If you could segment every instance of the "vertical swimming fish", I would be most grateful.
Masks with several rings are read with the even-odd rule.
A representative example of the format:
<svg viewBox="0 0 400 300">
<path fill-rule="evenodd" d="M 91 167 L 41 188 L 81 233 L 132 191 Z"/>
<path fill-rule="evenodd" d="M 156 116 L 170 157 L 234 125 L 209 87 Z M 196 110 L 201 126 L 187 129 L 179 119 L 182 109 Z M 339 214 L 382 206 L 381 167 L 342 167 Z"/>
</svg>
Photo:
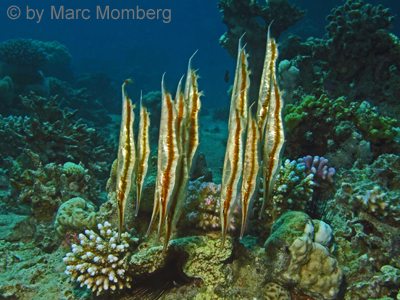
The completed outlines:
<svg viewBox="0 0 400 300">
<path fill-rule="evenodd" d="M 179 82 L 176 99 L 177 113 L 177 134 L 178 146 L 180 153 L 180 158 L 177 169 L 176 183 L 177 187 L 175 197 L 172 198 L 168 207 L 166 226 L 166 231 L 164 247 L 164 253 L 167 248 L 171 233 L 179 219 L 186 196 L 190 172 L 192 165 L 199 143 L 199 124 L 198 115 L 201 105 L 200 98 L 202 93 L 198 91 L 198 87 L 197 80 L 199 77 L 191 67 L 191 62 L 193 57 L 196 53 L 195 52 L 189 60 L 184 94 L 180 93 L 181 87 L 181 82 Z"/>
<path fill-rule="evenodd" d="M 270 102 L 272 89 L 271 88 L 271 79 L 272 73 L 275 77 L 276 69 L 276 62 L 278 55 L 277 50 L 276 43 L 274 39 L 270 37 L 270 30 L 272 22 L 269 26 L 266 47 L 266 51 L 264 63 L 262 76 L 260 86 L 257 111 L 257 121 L 260 131 L 260 136 L 261 142 L 264 137 L 264 133 L 267 119 L 269 104 Z"/>
<path fill-rule="evenodd" d="M 242 221 L 241 233 L 240 238 L 243 238 L 244 233 L 247 220 L 249 206 L 257 186 L 259 170 L 260 166 L 260 132 L 255 118 L 254 118 L 251 110 L 254 103 L 249 107 L 247 130 L 247 135 L 244 162 L 241 192 Z"/>
<path fill-rule="evenodd" d="M 248 65 L 247 54 L 242 46 L 241 39 L 239 41 L 237 63 L 231 101 L 230 115 L 228 125 L 229 131 L 223 169 L 220 202 L 221 200 L 221 213 L 220 217 L 221 221 L 222 237 L 221 249 L 223 248 L 226 238 L 228 223 L 231 211 L 231 204 L 235 201 L 237 194 L 237 188 L 242 174 L 243 164 L 244 138 L 246 130 L 247 115 L 248 90 L 250 83 Z"/>
<path fill-rule="evenodd" d="M 118 206 L 118 218 L 119 222 L 118 235 L 118 242 L 120 238 L 124 221 L 124 213 L 127 199 L 131 189 L 133 170 L 134 170 L 136 157 L 133 131 L 134 115 L 133 110 L 135 107 L 127 95 L 124 87 L 131 81 L 126 80 L 122 86 L 122 98 L 123 104 L 121 124 L 119 144 L 118 155 L 117 179 L 116 190 Z"/>
<path fill-rule="evenodd" d="M 186 107 L 183 94 L 181 91 L 182 77 L 179 82 L 177 89 L 176 96 L 174 103 L 176 110 L 176 138 L 178 158 L 176 170 L 175 175 L 175 181 L 174 192 L 169 199 L 167 205 L 165 221 L 165 233 L 163 250 L 162 255 L 163 257 L 165 255 L 173 228 L 172 224 L 174 219 L 176 209 L 179 209 L 178 205 L 179 199 L 179 193 L 184 183 L 184 179 L 187 175 L 185 162 L 186 158 L 183 149 L 183 135 L 185 130 L 186 124 Z"/>
<path fill-rule="evenodd" d="M 159 220 L 157 240 L 158 241 L 163 230 L 166 216 L 168 202 L 169 202 L 175 191 L 175 180 L 176 172 L 179 156 L 176 134 L 176 128 L 177 112 L 171 94 L 166 91 L 163 74 L 162 83 L 162 101 L 161 114 L 160 129 L 158 149 L 158 160 L 157 164 L 158 168 L 156 182 L 154 205 L 152 218 L 149 226 L 148 233 L 150 232 L 152 225 L 156 218 L 157 212 L 159 213 Z"/>
<path fill-rule="evenodd" d="M 264 209 L 276 181 L 276 178 L 279 173 L 282 160 L 283 148 L 285 141 L 284 129 L 282 113 L 283 106 L 283 102 L 274 74 L 271 77 L 271 98 L 266 126 L 264 146 L 263 151 L 263 164 L 262 168 L 263 186 L 263 203 L 259 218 L 261 219 Z"/>
<path fill-rule="evenodd" d="M 150 114 L 147 110 L 142 103 L 142 96 L 141 94 L 140 105 L 140 120 L 138 136 L 137 155 L 136 183 L 137 196 L 136 203 L 136 211 L 135 215 L 138 215 L 141 197 L 143 184 L 147 173 L 148 167 L 148 160 L 150 153 L 150 145 L 149 140 L 150 132 L 149 134 L 150 118 Z"/>
</svg>

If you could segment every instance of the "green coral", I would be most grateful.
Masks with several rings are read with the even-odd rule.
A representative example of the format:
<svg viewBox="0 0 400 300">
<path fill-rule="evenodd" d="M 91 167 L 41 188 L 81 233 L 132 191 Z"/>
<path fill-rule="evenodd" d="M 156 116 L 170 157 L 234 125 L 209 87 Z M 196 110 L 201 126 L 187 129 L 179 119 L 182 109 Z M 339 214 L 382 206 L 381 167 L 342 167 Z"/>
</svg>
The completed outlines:
<svg viewBox="0 0 400 300">
<path fill-rule="evenodd" d="M 307 125 L 311 122 L 329 123 L 333 122 L 333 127 L 338 127 L 340 122 L 347 121 L 357 130 L 363 135 L 363 138 L 375 144 L 392 142 L 397 135 L 397 131 L 395 129 L 398 125 L 398 120 L 390 117 L 380 115 L 376 107 L 372 107 L 367 101 L 360 103 L 355 102 L 347 103 L 343 96 L 333 100 L 323 93 L 318 99 L 312 95 L 306 95 L 298 106 L 290 104 L 285 107 L 285 123 L 287 128 L 291 131 L 298 127 L 307 120 Z"/>
<path fill-rule="evenodd" d="M 82 177 L 85 175 L 86 171 L 84 167 L 80 165 L 78 165 L 72 162 L 66 162 L 63 166 L 63 170 L 65 174 L 70 175 L 76 174 L 79 176 L 77 177 Z"/>
<path fill-rule="evenodd" d="M 285 124 L 287 129 L 291 131 L 292 130 L 296 127 L 304 120 L 307 115 L 307 114 L 302 106 L 297 106 L 297 107 L 292 104 L 289 104 L 285 106 L 285 119 L 284 117 Z"/>
</svg>

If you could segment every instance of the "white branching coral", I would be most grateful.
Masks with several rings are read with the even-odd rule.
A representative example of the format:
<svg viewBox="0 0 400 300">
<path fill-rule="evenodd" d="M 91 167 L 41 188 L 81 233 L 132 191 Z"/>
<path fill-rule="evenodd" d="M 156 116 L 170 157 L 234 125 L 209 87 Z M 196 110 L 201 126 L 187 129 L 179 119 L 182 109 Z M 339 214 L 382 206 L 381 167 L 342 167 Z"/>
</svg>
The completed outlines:
<svg viewBox="0 0 400 300">
<path fill-rule="evenodd" d="M 130 288 L 131 286 L 129 282 L 133 279 L 126 274 L 126 268 L 129 244 L 131 243 L 130 234 L 124 232 L 121 236 L 121 241 L 117 243 L 118 234 L 115 230 L 111 229 L 111 224 L 105 221 L 104 225 L 98 224 L 100 235 L 91 230 L 86 230 L 84 234 L 79 234 L 80 245 L 72 244 L 72 253 L 67 253 L 63 260 L 67 266 L 65 273 L 71 276 L 71 280 L 81 282 L 81 286 L 85 285 L 94 292 L 97 291 L 97 295 L 106 290 L 114 291 L 118 289 Z"/>
</svg>

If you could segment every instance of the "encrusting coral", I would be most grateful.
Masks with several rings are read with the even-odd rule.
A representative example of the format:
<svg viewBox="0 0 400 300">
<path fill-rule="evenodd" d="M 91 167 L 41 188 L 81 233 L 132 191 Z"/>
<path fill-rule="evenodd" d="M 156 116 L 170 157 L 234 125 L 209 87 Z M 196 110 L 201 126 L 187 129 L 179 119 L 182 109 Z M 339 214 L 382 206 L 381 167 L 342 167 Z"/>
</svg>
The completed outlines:
<svg viewBox="0 0 400 300">
<path fill-rule="evenodd" d="M 125 288 L 130 288 L 132 279 L 126 272 L 126 268 L 129 246 L 132 242 L 128 233 L 121 234 L 121 242 L 117 243 L 118 233 L 110 227 L 110 223 L 106 222 L 103 225 L 99 224 L 98 228 L 101 234 L 99 235 L 92 230 L 86 230 L 84 234 L 79 234 L 80 245 L 72 244 L 72 253 L 67 253 L 63 260 L 67 267 L 65 273 L 71 276 L 71 280 L 76 280 L 81 282 L 81 287 L 85 285 L 98 295 L 104 291 L 110 290 L 111 292 Z"/>
</svg>

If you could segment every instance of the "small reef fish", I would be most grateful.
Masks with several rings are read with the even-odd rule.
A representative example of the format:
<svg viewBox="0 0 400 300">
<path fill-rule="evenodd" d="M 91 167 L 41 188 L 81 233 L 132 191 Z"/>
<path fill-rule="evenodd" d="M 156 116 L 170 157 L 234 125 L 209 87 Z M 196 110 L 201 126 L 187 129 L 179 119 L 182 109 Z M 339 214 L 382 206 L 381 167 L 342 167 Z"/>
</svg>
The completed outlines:
<svg viewBox="0 0 400 300">
<path fill-rule="evenodd" d="M 229 71 L 227 70 L 224 77 L 225 82 L 228 83 L 229 81 Z"/>
<path fill-rule="evenodd" d="M 131 189 L 133 172 L 134 170 L 136 158 L 133 128 L 134 118 L 135 118 L 133 110 L 135 107 L 127 95 L 125 89 L 126 84 L 128 84 L 131 80 L 126 80 L 122 86 L 122 98 L 123 104 L 121 124 L 118 154 L 117 179 L 116 189 L 118 208 L 118 219 L 119 223 L 118 232 L 118 241 L 120 241 L 124 219 L 124 215 L 126 203 L 128 197 Z"/>
<path fill-rule="evenodd" d="M 139 211 L 141 197 L 144 180 L 146 176 L 148 168 L 148 160 L 150 153 L 150 145 L 149 140 L 150 132 L 149 134 L 150 120 L 150 114 L 147 110 L 142 103 L 142 96 L 141 94 L 140 103 L 140 120 L 138 136 L 137 155 L 136 185 L 137 196 L 136 199 L 136 209 L 135 216 L 137 216 Z"/>
<path fill-rule="evenodd" d="M 228 223 L 232 208 L 232 204 L 236 198 L 238 185 L 242 174 L 243 165 L 244 139 L 246 133 L 248 101 L 248 90 L 250 83 L 247 54 L 242 46 L 242 38 L 240 38 L 239 45 L 237 63 L 231 101 L 230 113 L 228 125 L 229 131 L 223 169 L 221 191 L 220 202 L 221 200 L 221 210 L 220 214 L 222 234 L 221 250 L 223 248 L 226 238 Z"/>
</svg>

